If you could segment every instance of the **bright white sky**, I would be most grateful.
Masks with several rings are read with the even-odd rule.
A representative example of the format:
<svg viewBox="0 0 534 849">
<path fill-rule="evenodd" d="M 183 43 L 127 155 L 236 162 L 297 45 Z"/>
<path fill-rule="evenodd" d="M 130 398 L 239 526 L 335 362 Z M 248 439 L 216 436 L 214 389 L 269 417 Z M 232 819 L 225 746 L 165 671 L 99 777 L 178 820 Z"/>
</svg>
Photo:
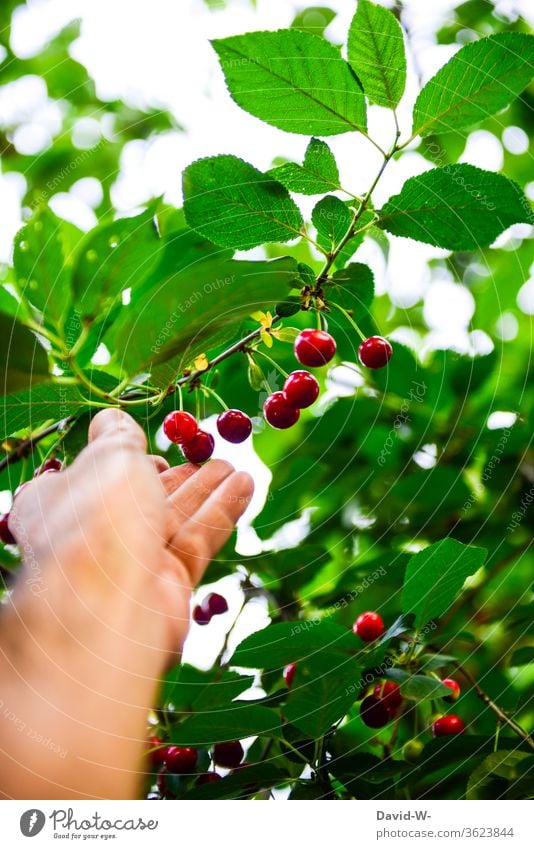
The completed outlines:
<svg viewBox="0 0 534 849">
<path fill-rule="evenodd" d="M 154 140 L 132 142 L 126 146 L 112 197 L 117 208 L 126 212 L 159 195 L 181 206 L 180 172 L 197 157 L 230 152 L 267 169 L 276 155 L 301 161 L 308 139 L 281 132 L 244 113 L 231 101 L 209 39 L 254 30 L 282 28 L 289 25 L 298 10 L 310 4 L 285 0 L 258 0 L 255 11 L 248 0 L 231 0 L 225 10 L 210 11 L 201 0 L 151 0 L 150 4 L 134 0 L 29 0 L 28 6 L 18 11 L 13 24 L 12 47 L 19 56 L 33 56 L 70 18 L 81 17 L 82 34 L 73 47 L 73 56 L 88 67 L 102 99 L 122 99 L 133 106 L 169 109 L 187 132 L 169 132 Z M 424 345 L 439 347 L 452 344 L 463 350 L 487 351 L 492 341 L 480 329 L 473 334 L 468 327 L 475 308 L 471 293 L 443 269 L 430 281 L 427 259 L 447 255 L 444 251 L 393 237 L 388 266 L 373 242 L 363 247 L 357 257 L 373 267 L 379 293 L 388 290 L 394 304 L 407 308 L 424 298 L 424 313 L 431 332 Z M 0 91 L 0 124 L 8 125 L 16 114 L 24 120 L 13 141 L 20 150 L 33 154 L 46 147 L 60 125 L 58 107 L 49 101 L 43 83 L 35 78 L 18 81 Z M 418 70 L 425 81 L 451 56 L 452 48 L 435 44 L 434 31 L 457 3 L 453 0 L 405 0 L 406 16 Z M 379 163 L 379 155 L 365 139 L 351 134 L 328 139 L 340 166 L 343 183 L 356 192 L 365 190 Z M 523 153 L 529 142 L 521 128 L 513 128 L 501 139 L 483 130 L 471 133 L 461 160 L 497 171 L 502 166 L 503 142 L 511 152 Z M 9 261 L 11 240 L 20 223 L 20 200 L 25 186 L 21 175 L 0 175 L 0 261 Z M 69 192 L 51 200 L 55 211 L 87 230 L 97 222 L 92 208 L 99 203 L 100 186 L 97 180 L 83 180 Z M 406 178 L 432 166 L 414 151 L 391 165 L 375 196 L 378 203 L 399 189 Z M 357 4 L 351 0 L 330 0 L 326 4 L 339 13 L 327 32 L 334 41 L 343 42 Z M 386 146 L 393 136 L 389 112 L 373 107 L 370 111 L 370 131 Z M 417 92 L 416 72 L 412 62 L 407 91 L 400 108 L 400 125 L 409 131 L 411 108 Z M 92 145 L 106 129 L 90 118 L 79 125 L 77 135 L 81 148 Z M 206 661 L 206 653 L 213 648 L 213 630 L 224 629 L 225 615 L 203 632 L 210 631 L 209 638 L 196 640 L 192 659 Z M 498 0 L 496 7 L 504 14 L 517 10 L 534 24 L 532 0 Z M 534 313 L 534 281 L 528 282 L 520 292 L 519 305 L 525 312 Z M 419 348 L 422 343 L 408 326 L 395 331 L 397 337 Z M 498 245 L 530 231 L 521 224 L 499 239 Z M 513 338 L 515 317 L 501 323 L 502 334 Z M 240 447 L 234 459 L 245 467 L 253 458 Z M 312 201 L 298 198 L 305 211 L 311 210 Z M 265 469 L 263 484 L 269 483 Z M 259 627 L 256 611 L 254 628 Z M 239 600 L 233 592 L 233 605 Z"/>
</svg>

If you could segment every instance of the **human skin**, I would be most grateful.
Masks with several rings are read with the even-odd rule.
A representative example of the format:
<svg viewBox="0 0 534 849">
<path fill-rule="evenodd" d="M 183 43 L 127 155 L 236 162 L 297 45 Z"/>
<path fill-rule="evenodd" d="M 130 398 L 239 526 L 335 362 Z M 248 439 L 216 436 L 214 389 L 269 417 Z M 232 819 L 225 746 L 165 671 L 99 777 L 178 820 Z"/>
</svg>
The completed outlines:
<svg viewBox="0 0 534 849">
<path fill-rule="evenodd" d="M 189 627 L 191 593 L 212 558 L 224 544 L 254 491 L 250 476 L 217 459 L 200 468 L 191 464 L 170 468 L 163 459 L 147 456 L 144 431 L 125 413 L 110 408 L 97 414 L 91 423 L 88 446 L 64 472 L 43 474 L 17 495 L 9 522 L 23 555 L 23 568 L 9 599 L 0 611 L 0 797 L 32 799 L 135 798 L 139 795 L 146 745 L 147 714 L 154 702 L 159 677 L 178 656 Z"/>
</svg>

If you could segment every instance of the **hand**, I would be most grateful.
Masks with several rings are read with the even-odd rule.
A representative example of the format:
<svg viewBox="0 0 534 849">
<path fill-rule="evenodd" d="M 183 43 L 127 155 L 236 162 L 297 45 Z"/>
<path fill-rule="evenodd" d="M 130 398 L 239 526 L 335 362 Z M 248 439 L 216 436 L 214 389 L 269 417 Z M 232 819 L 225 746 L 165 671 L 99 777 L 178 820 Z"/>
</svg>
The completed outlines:
<svg viewBox="0 0 534 849">
<path fill-rule="evenodd" d="M 173 653 L 180 650 L 188 628 L 190 594 L 210 560 L 225 542 L 252 495 L 252 480 L 223 461 L 212 461 L 201 468 L 189 465 L 170 468 L 161 458 L 147 457 L 144 432 L 127 414 L 107 409 L 95 416 L 90 429 L 90 444 L 65 472 L 45 474 L 29 485 L 16 497 L 10 525 L 22 551 L 24 566 L 8 607 L 0 619 L 0 648 L 4 656 L 2 682 L 6 704 L 23 722 L 68 751 L 64 761 L 43 751 L 24 734 L 17 735 L 13 757 L 20 765 L 4 771 L 0 754 L 0 775 L 10 774 L 5 794 L 29 798 L 87 796 L 131 798 L 135 793 L 147 712 L 153 702 L 157 681 Z M 9 750 L 13 734 L 0 715 L 0 749 Z"/>
</svg>

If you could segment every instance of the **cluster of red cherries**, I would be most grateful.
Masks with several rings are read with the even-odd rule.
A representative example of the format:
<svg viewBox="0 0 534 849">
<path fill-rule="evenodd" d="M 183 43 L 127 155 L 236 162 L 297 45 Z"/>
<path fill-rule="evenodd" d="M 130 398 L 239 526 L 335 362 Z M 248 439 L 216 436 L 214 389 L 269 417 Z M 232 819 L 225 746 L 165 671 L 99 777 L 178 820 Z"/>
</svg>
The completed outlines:
<svg viewBox="0 0 534 849">
<path fill-rule="evenodd" d="M 296 423 L 300 416 L 300 410 L 311 406 L 318 398 L 320 387 L 314 375 L 304 370 L 296 370 L 288 376 L 281 391 L 277 391 L 268 397 L 263 406 L 263 413 L 268 424 L 277 429 L 287 429 Z M 164 433 L 171 442 L 180 445 L 184 457 L 190 462 L 198 464 L 206 461 L 212 456 L 215 445 L 213 436 L 200 428 L 194 416 L 184 411 L 173 411 L 166 416 L 163 423 Z M 322 367 L 332 360 L 336 352 L 336 340 L 324 330 L 304 329 L 297 337 L 294 344 L 294 353 L 300 364 L 313 368 Z M 250 417 L 238 409 L 228 409 L 217 417 L 217 429 L 221 437 L 230 443 L 237 444 L 246 440 L 251 435 L 252 425 Z M 372 336 L 362 342 L 358 351 L 360 362 L 368 368 L 377 369 L 384 367 L 392 356 L 393 350 L 389 341 L 379 336 Z"/>
<path fill-rule="evenodd" d="M 403 699 L 399 685 L 392 681 L 383 681 L 376 684 L 370 694 L 363 698 L 360 708 L 360 716 L 365 725 L 374 729 L 382 728 L 395 718 L 401 706 Z M 364 643 L 370 643 L 382 636 L 385 631 L 385 626 L 382 618 L 377 612 L 367 611 L 358 616 L 353 625 L 353 631 Z M 434 737 L 450 736 L 462 733 L 465 729 L 465 725 L 462 719 L 455 714 L 447 714 L 437 718 L 432 724 L 432 733 Z M 450 696 L 445 697 L 444 701 L 453 703 L 459 698 L 461 690 L 459 684 L 453 678 L 444 678 L 441 683 L 450 689 Z M 292 686 L 297 664 L 293 663 L 286 666 L 283 671 L 284 680 L 288 688 Z"/>
<path fill-rule="evenodd" d="M 152 768 L 158 771 L 157 785 L 162 797 L 167 794 L 166 778 L 167 774 L 178 775 L 195 775 L 199 754 L 197 748 L 171 745 L 166 745 L 158 736 L 151 736 L 149 740 L 150 756 Z M 244 752 L 242 745 L 238 740 L 215 744 L 211 753 L 211 758 L 213 765 L 230 770 L 238 770 L 250 765 L 243 762 Z M 222 776 L 214 770 L 198 774 L 196 778 L 196 785 L 200 786 L 221 780 Z"/>
<path fill-rule="evenodd" d="M 43 462 L 40 466 L 35 469 L 34 477 L 38 477 L 48 473 L 61 471 L 63 467 L 62 461 L 56 457 L 50 457 Z M 9 523 L 10 513 L 0 514 L 0 541 L 6 544 L 16 544 L 16 540 L 9 527 Z M 14 498 L 20 493 L 27 483 L 23 483 L 14 491 Z"/>
</svg>

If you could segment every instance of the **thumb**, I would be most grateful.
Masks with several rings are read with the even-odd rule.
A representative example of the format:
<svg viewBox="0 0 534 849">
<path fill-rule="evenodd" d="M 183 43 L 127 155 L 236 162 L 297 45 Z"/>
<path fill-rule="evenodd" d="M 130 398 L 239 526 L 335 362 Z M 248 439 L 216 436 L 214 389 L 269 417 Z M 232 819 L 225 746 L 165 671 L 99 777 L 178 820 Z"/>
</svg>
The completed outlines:
<svg viewBox="0 0 534 849">
<path fill-rule="evenodd" d="M 138 451 L 145 452 L 147 444 L 144 431 L 132 417 L 121 410 L 114 408 L 108 408 L 99 412 L 91 421 L 88 434 L 89 442 L 110 443 L 117 448 L 123 448 Z"/>
</svg>

